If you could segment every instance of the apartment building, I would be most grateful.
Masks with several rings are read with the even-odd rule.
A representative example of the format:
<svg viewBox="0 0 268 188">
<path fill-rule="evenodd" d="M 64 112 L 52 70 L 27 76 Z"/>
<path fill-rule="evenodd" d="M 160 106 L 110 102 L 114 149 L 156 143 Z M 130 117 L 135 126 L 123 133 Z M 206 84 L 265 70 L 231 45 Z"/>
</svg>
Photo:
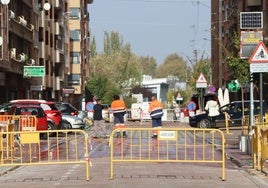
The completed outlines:
<svg viewBox="0 0 268 188">
<path fill-rule="evenodd" d="M 21 98 L 28 98 L 51 99 L 67 101 L 77 105 L 79 105 L 84 94 L 85 82 L 87 76 L 87 66 L 89 59 L 89 14 L 87 8 L 89 4 L 93 3 L 93 0 L 78 0 L 74 1 L 66 0 L 14 0 L 0 2 L 0 24 L 1 28 L 0 45 L 0 103 L 8 102 L 9 100 Z M 29 75 L 25 73 L 26 69 L 33 73 L 39 72 L 37 74 Z"/>
<path fill-rule="evenodd" d="M 263 39 L 268 39 L 267 38 L 268 26 L 268 0 L 242 0 L 238 1 L 232 0 L 212 0 L 211 3 L 211 40 L 212 38 L 211 46 L 211 50 L 212 58 L 211 56 L 212 68 L 212 79 L 213 83 L 217 88 L 222 87 L 226 87 L 232 76 L 228 72 L 226 62 L 226 60 L 231 52 L 238 54 L 241 53 L 241 47 L 239 50 L 235 50 L 234 45 L 232 42 L 235 32 L 240 38 L 241 32 L 261 32 L 263 35 Z M 263 12 L 263 28 L 259 29 L 241 29 L 240 16 L 241 12 Z M 265 44 L 268 41 L 264 40 Z M 246 57 L 240 57 L 243 58 L 248 58 Z"/>
</svg>

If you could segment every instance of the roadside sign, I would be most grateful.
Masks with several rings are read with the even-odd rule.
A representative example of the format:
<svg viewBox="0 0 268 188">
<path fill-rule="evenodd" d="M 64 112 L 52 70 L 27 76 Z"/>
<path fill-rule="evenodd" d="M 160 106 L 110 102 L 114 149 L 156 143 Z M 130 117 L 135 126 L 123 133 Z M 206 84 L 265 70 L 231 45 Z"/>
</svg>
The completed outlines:
<svg viewBox="0 0 268 188">
<path fill-rule="evenodd" d="M 252 54 L 249 60 L 250 63 L 268 63 L 268 51 L 265 45 L 262 41 L 260 41 Z"/>
<path fill-rule="evenodd" d="M 43 89 L 43 85 L 30 85 L 30 91 L 42 91 Z"/>
<path fill-rule="evenodd" d="M 240 40 L 240 57 L 243 58 L 249 58 L 252 54 L 252 53 L 255 49 L 259 42 L 263 40 L 263 31 L 241 31 Z"/>
<path fill-rule="evenodd" d="M 217 90 L 216 89 L 214 85 L 210 85 L 208 91 L 209 89 L 209 92 L 213 93 Z"/>
<path fill-rule="evenodd" d="M 45 67 L 43 66 L 24 66 L 23 75 L 25 77 L 44 77 L 45 75 Z"/>
<path fill-rule="evenodd" d="M 196 110 L 197 106 L 197 105 L 194 101 L 190 101 L 187 105 L 187 109 L 190 111 L 192 111 Z"/>
<path fill-rule="evenodd" d="M 197 80 L 196 81 L 196 88 L 206 88 L 207 86 L 207 81 L 203 74 L 204 73 L 200 73 L 200 74 Z"/>
<path fill-rule="evenodd" d="M 268 72 L 268 51 L 265 45 L 261 40 L 251 56 L 249 60 L 250 64 L 250 72 L 255 73 L 263 73 Z"/>
<path fill-rule="evenodd" d="M 177 140 L 177 131 L 159 131 L 159 140 Z"/>
<path fill-rule="evenodd" d="M 253 73 L 264 73 L 268 72 L 268 63 L 251 63 L 250 66 L 250 72 Z"/>
<path fill-rule="evenodd" d="M 93 102 L 89 102 L 87 103 L 86 104 L 86 110 L 89 112 L 93 111 L 94 103 Z"/>
</svg>

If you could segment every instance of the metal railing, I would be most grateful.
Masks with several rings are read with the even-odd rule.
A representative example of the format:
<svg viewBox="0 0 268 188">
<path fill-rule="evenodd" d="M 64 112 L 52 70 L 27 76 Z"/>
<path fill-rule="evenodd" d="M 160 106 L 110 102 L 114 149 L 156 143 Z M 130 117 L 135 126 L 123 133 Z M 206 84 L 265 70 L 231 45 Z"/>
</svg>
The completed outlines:
<svg viewBox="0 0 268 188">
<path fill-rule="evenodd" d="M 153 162 L 169 162 L 192 163 L 217 163 L 222 165 L 222 180 L 225 180 L 225 138 L 223 132 L 219 130 L 213 129 L 176 128 L 162 128 L 158 130 L 158 135 L 157 139 L 152 139 L 151 136 L 154 129 L 152 128 L 125 128 L 124 131 L 127 131 L 128 138 L 119 137 L 119 138 L 115 137 L 118 129 L 113 130 L 111 134 L 110 141 L 110 179 L 114 179 L 114 163 L 127 162 L 142 162 L 146 163 Z M 222 150 L 222 152 L 216 152 L 216 148 Z"/>
<path fill-rule="evenodd" d="M 89 180 L 89 166 L 90 162 L 89 158 L 88 145 L 89 140 L 86 132 L 82 130 L 72 130 L 70 135 L 70 130 L 36 131 L 10 131 L 10 128 L 8 131 L 0 132 L 0 166 L 16 166 L 39 165 L 48 165 L 71 164 L 82 164 L 86 165 L 86 180 Z M 42 136 L 42 140 L 40 135 L 46 135 L 44 140 Z M 18 134 L 18 137 L 14 136 Z"/>
</svg>

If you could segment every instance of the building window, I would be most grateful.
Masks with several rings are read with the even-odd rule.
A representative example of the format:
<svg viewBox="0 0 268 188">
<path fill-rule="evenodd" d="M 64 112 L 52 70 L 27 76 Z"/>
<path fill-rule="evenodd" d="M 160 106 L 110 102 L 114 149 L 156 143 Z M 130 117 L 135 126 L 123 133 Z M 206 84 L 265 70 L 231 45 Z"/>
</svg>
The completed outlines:
<svg viewBox="0 0 268 188">
<path fill-rule="evenodd" d="M 80 81 L 81 75 L 79 74 L 70 74 L 68 77 L 68 84 L 71 85 L 80 85 Z"/>
<path fill-rule="evenodd" d="M 80 30 L 72 30 L 71 29 L 70 34 L 71 41 L 81 41 L 81 34 Z"/>
<path fill-rule="evenodd" d="M 81 12 L 79 8 L 70 8 L 69 11 L 70 9 L 69 18 L 70 19 L 75 20 L 80 19 L 81 15 L 80 17 L 81 13 L 79 12 Z"/>
<path fill-rule="evenodd" d="M 81 62 L 81 54 L 78 52 L 71 52 L 70 57 L 70 63 L 73 64 L 80 64 Z"/>
</svg>

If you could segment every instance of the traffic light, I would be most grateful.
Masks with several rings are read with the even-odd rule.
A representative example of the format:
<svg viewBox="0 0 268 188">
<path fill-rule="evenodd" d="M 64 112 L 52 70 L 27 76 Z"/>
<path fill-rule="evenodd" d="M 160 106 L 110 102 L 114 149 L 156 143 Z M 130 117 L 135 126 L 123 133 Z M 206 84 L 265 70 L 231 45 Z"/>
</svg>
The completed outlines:
<svg viewBox="0 0 268 188">
<path fill-rule="evenodd" d="M 239 84 L 237 80 L 232 80 L 228 85 L 228 90 L 229 88 L 230 92 L 236 92 L 239 90 L 237 89 L 241 89 L 240 88 Z"/>
</svg>

